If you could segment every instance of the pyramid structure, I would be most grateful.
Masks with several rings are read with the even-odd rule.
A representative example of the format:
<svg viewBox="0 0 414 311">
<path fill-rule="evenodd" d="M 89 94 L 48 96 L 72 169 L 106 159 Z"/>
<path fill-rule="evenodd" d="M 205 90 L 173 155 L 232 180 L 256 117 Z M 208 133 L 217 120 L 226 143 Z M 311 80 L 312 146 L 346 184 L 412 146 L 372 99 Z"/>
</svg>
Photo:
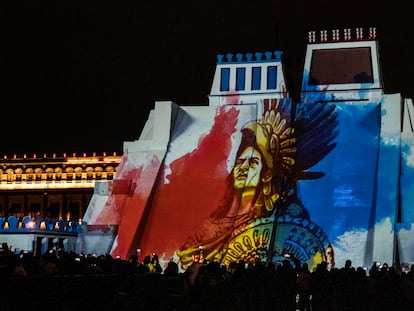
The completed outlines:
<svg viewBox="0 0 414 311">
<path fill-rule="evenodd" d="M 220 262 L 226 265 L 243 260 L 247 262 L 280 262 L 287 259 L 294 264 L 308 263 L 312 269 L 324 260 L 332 267 L 344 265 L 346 259 L 351 259 L 354 266 L 370 267 L 375 260 L 402 267 L 414 261 L 412 232 L 414 220 L 413 127 L 414 108 L 412 101 L 398 93 L 384 94 L 376 28 L 309 32 L 299 103 L 292 98 L 286 85 L 282 51 L 218 55 L 208 106 L 182 106 L 170 101 L 157 101 L 138 140 L 124 142 L 124 153 L 113 182 L 104 187 L 98 184 L 83 219 L 90 229 L 80 235 L 79 249 L 91 253 L 106 253 L 123 258 L 136 254 L 144 256 L 156 252 L 164 264 L 173 259 L 180 263 L 181 270 L 186 268 L 195 252 L 201 253 L 206 260 Z"/>
</svg>

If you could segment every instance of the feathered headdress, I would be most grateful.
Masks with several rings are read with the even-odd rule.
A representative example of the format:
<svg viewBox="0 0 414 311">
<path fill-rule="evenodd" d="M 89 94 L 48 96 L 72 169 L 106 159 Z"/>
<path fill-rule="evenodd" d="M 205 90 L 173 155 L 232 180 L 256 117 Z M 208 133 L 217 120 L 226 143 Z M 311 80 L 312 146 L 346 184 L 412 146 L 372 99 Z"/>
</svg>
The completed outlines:
<svg viewBox="0 0 414 311">
<path fill-rule="evenodd" d="M 256 142 L 271 173 L 266 179 L 262 179 L 263 187 L 262 193 L 257 201 L 257 210 L 263 210 L 263 204 L 268 212 L 273 211 L 275 201 L 289 189 L 275 189 L 275 185 L 279 181 L 280 188 L 284 188 L 283 183 L 287 181 L 295 183 L 299 180 L 321 178 L 324 172 L 311 172 L 307 171 L 329 153 L 337 145 L 331 141 L 338 135 L 334 130 L 338 123 L 334 112 L 335 106 L 327 104 L 313 105 L 300 107 L 296 115 L 292 113 L 292 102 L 288 99 L 272 99 L 263 101 L 263 114 L 261 119 L 247 123 L 243 128 L 253 130 L 256 135 Z"/>
</svg>

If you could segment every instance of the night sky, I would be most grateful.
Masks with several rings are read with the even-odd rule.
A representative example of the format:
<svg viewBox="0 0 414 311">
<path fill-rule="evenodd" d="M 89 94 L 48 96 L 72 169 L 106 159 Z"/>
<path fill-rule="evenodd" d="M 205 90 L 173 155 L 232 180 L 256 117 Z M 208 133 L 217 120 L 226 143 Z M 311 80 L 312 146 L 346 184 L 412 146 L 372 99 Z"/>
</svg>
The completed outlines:
<svg viewBox="0 0 414 311">
<path fill-rule="evenodd" d="M 137 139 L 156 100 L 171 100 L 182 106 L 208 105 L 208 97 L 213 77 L 217 54 L 257 52 L 282 50 L 288 82 L 293 97 L 298 96 L 308 31 L 313 30 L 376 27 L 385 93 L 400 93 L 405 97 L 414 97 L 412 84 L 414 23 L 408 1 L 394 1 L 383 4 L 372 1 L 297 1 L 214 1 L 151 1 L 147 3 L 135 0 L 83 0 L 63 1 L 41 0 L 0 0 L 0 38 L 1 112 L 0 155 L 44 153 L 122 152 L 123 142 Z"/>
</svg>

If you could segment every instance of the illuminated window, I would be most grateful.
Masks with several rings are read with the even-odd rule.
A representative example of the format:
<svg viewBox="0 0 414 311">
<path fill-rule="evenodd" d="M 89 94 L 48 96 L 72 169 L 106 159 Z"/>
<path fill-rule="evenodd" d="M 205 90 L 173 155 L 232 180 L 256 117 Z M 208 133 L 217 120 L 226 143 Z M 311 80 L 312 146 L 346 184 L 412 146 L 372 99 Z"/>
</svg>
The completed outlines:
<svg viewBox="0 0 414 311">
<path fill-rule="evenodd" d="M 113 174 L 114 176 L 115 171 L 114 167 L 110 166 L 107 166 L 105 169 L 107 173 L 107 178 L 108 180 L 112 180 L 113 178 Z"/>
<path fill-rule="evenodd" d="M 245 90 L 245 68 L 237 68 L 236 71 L 236 91 Z"/>
<path fill-rule="evenodd" d="M 65 169 L 66 173 L 66 177 L 68 181 L 72 180 L 73 179 L 74 169 L 72 167 L 68 167 Z"/>
<path fill-rule="evenodd" d="M 30 182 L 33 180 L 33 170 L 32 168 L 28 168 L 25 170 L 26 176 L 26 180 Z"/>
<path fill-rule="evenodd" d="M 42 178 L 42 168 L 36 168 L 34 171 L 35 176 L 35 180 L 38 181 L 40 181 Z"/>
<path fill-rule="evenodd" d="M 267 67 L 267 88 L 268 90 L 277 88 L 277 66 L 271 66 Z"/>
<path fill-rule="evenodd" d="M 77 180 L 81 180 L 82 176 L 83 169 L 81 167 L 77 167 L 74 169 L 75 175 L 75 179 Z"/>
<path fill-rule="evenodd" d="M 103 168 L 98 166 L 98 167 L 95 168 L 95 178 L 98 180 L 102 179 L 102 176 Z"/>
<path fill-rule="evenodd" d="M 229 91 L 230 83 L 230 69 L 228 68 L 222 68 L 221 71 L 221 78 L 220 87 L 220 91 Z"/>
<path fill-rule="evenodd" d="M 87 167 L 86 170 L 86 176 L 87 180 L 91 180 L 93 179 L 93 175 L 94 171 L 93 167 Z"/>
<path fill-rule="evenodd" d="M 15 171 L 15 181 L 17 182 L 21 182 L 22 178 L 22 176 L 23 170 L 20 168 L 16 168 Z"/>
<path fill-rule="evenodd" d="M 252 70 L 252 85 L 251 89 L 254 90 L 260 90 L 261 84 L 261 67 L 253 67 Z"/>
<path fill-rule="evenodd" d="M 46 171 L 46 180 L 49 181 L 53 180 L 53 169 L 51 167 L 47 167 L 49 168 L 46 168 L 45 173 Z"/>
<path fill-rule="evenodd" d="M 55 167 L 55 180 L 57 181 L 61 181 L 62 175 L 62 169 L 61 167 L 57 167 L 56 169 Z"/>
</svg>

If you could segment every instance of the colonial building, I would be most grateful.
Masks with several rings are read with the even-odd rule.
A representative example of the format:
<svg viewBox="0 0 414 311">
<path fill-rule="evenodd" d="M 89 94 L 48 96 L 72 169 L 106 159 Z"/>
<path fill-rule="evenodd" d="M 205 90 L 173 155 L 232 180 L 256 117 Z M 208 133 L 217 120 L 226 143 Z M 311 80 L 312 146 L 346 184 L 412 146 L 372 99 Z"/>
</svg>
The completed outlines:
<svg viewBox="0 0 414 311">
<path fill-rule="evenodd" d="M 103 182 L 112 180 L 121 159 L 116 153 L 110 154 L 70 154 L 65 153 L 61 155 L 55 154 L 50 155 L 46 154 L 39 155 L 5 156 L 0 159 L 0 217 L 7 219 L 10 215 L 21 219 L 24 216 L 37 216 L 68 220 L 73 219 L 81 219 L 93 194 L 96 180 Z"/>
<path fill-rule="evenodd" d="M 105 153 L 99 155 L 56 154 L 39 156 L 35 154 L 31 156 L 25 155 L 21 156 L 15 155 L 11 157 L 5 156 L 0 160 L 0 234 L 1 242 L 6 243 L 14 252 L 27 251 L 37 254 L 42 254 L 49 250 L 57 252 L 64 251 L 80 251 L 78 236 L 85 224 L 82 220 L 85 211 L 94 192 L 96 182 L 103 184 L 109 183 L 113 178 L 121 159 L 116 153 L 109 155 Z"/>
</svg>

